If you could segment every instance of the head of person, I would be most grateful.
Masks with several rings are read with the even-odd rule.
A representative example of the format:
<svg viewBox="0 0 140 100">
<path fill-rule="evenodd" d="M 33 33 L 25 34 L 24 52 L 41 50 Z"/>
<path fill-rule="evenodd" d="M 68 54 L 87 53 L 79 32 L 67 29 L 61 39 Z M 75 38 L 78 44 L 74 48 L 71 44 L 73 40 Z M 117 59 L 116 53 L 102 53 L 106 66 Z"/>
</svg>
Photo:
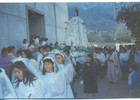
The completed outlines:
<svg viewBox="0 0 140 100">
<path fill-rule="evenodd" d="M 99 48 L 95 47 L 95 53 L 98 53 L 99 52 Z"/>
<path fill-rule="evenodd" d="M 63 54 L 59 53 L 56 53 L 55 55 L 57 63 L 60 64 L 64 64 L 64 58 Z"/>
<path fill-rule="evenodd" d="M 136 64 L 134 62 L 130 62 L 132 63 L 129 63 L 129 69 L 128 67 L 129 72 L 132 72 L 137 70 Z"/>
<path fill-rule="evenodd" d="M 56 41 L 55 44 L 58 45 L 58 41 Z"/>
<path fill-rule="evenodd" d="M 4 47 L 4 48 L 1 49 L 1 55 L 3 56 L 7 56 L 8 54 L 8 49 Z"/>
<path fill-rule="evenodd" d="M 128 48 L 128 45 L 125 45 L 124 47 L 126 50 L 127 52 Z"/>
<path fill-rule="evenodd" d="M 99 48 L 98 51 L 99 55 L 102 51 L 102 48 Z"/>
<path fill-rule="evenodd" d="M 15 51 L 15 47 L 13 46 L 9 46 L 8 49 L 8 53 L 13 53 L 14 55 Z"/>
<path fill-rule="evenodd" d="M 22 50 L 18 50 L 16 53 L 17 57 L 22 56 Z"/>
<path fill-rule="evenodd" d="M 29 84 L 29 85 L 35 80 L 35 76 L 32 74 L 34 73 L 32 73 L 26 68 L 25 64 L 21 61 L 19 61 L 15 62 L 12 66 L 12 68 L 15 73 L 17 77 L 17 79 L 16 84 L 17 82 L 16 86 L 18 87 L 20 82 L 23 81 L 24 84 Z"/>
<path fill-rule="evenodd" d="M 127 52 L 125 48 L 123 46 L 122 51 L 122 53 L 126 53 Z"/>
<path fill-rule="evenodd" d="M 35 41 L 33 40 L 31 40 L 30 45 L 35 45 Z"/>
<path fill-rule="evenodd" d="M 108 50 L 107 50 L 109 55 L 111 55 L 113 52 L 112 48 L 110 47 L 109 46 Z"/>
<path fill-rule="evenodd" d="M 50 52 L 51 51 L 49 46 L 47 44 L 45 47 L 44 45 L 44 50 L 48 52 Z"/>
<path fill-rule="evenodd" d="M 93 55 L 91 54 L 87 54 L 86 57 L 86 62 L 92 62 L 93 60 Z"/>
<path fill-rule="evenodd" d="M 43 61 L 43 69 L 42 73 L 44 76 L 46 72 L 49 73 L 54 72 L 54 60 L 52 58 L 48 57 L 46 57 Z"/>
<path fill-rule="evenodd" d="M 48 40 L 48 38 L 44 38 L 44 41 L 47 42 Z"/>
<path fill-rule="evenodd" d="M 127 50 L 131 50 L 131 45 L 127 45 Z"/>
<path fill-rule="evenodd" d="M 26 44 L 27 43 L 27 39 L 23 39 L 23 44 Z"/>
<path fill-rule="evenodd" d="M 38 50 L 42 55 L 44 52 L 44 46 L 39 46 L 38 49 Z"/>
<path fill-rule="evenodd" d="M 136 45 L 135 44 L 131 46 L 131 50 L 134 51 L 136 50 Z"/>
<path fill-rule="evenodd" d="M 39 48 L 38 46 L 38 50 L 42 55 L 47 56 L 48 55 L 48 51 L 46 50 L 44 46 L 40 46 Z"/>
<path fill-rule="evenodd" d="M 65 48 L 64 52 L 68 57 L 70 55 L 70 51 L 66 49 Z"/>
<path fill-rule="evenodd" d="M 32 57 L 32 52 L 29 50 L 22 50 L 22 58 L 26 58 L 31 59 Z"/>
</svg>

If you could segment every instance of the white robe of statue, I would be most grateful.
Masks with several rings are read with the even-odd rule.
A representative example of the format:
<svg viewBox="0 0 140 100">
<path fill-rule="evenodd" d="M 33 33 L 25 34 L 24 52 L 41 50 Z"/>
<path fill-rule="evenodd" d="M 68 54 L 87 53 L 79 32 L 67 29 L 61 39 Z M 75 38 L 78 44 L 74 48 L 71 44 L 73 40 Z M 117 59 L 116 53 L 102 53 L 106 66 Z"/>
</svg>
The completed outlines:
<svg viewBox="0 0 140 100">
<path fill-rule="evenodd" d="M 107 64 L 107 77 L 108 81 L 116 83 L 117 82 L 121 79 L 122 75 L 119 62 L 118 56 L 116 52 L 113 52 L 111 55 L 111 56 L 107 54 L 106 58 L 108 59 L 112 59 L 113 61 L 114 62 L 108 61 Z"/>
<path fill-rule="evenodd" d="M 71 45 L 71 43 L 72 41 L 74 46 L 78 45 L 87 47 L 87 43 L 88 43 L 87 39 L 86 28 L 84 22 L 80 17 L 77 16 L 72 18 L 68 21 L 67 25 L 67 29 L 65 33 L 66 33 L 66 36 L 65 41 L 67 45 Z M 70 38 L 67 38 L 68 37 Z"/>
<path fill-rule="evenodd" d="M 70 64 L 65 65 L 63 64 L 58 64 L 58 71 L 64 73 L 66 79 L 67 87 L 67 96 L 65 97 L 70 98 L 74 98 L 74 97 L 70 84 L 72 82 L 74 74 L 73 71 L 72 65 Z"/>
<path fill-rule="evenodd" d="M 59 72 L 55 73 L 57 72 L 53 72 L 51 73 L 47 73 L 43 76 L 45 83 L 45 98 L 66 98 L 66 80 L 64 74 Z"/>
<path fill-rule="evenodd" d="M 44 98 L 45 96 L 44 88 L 44 84 L 42 80 L 43 79 L 37 79 L 33 81 L 33 84 L 29 84 L 31 85 L 27 84 L 25 85 L 22 80 L 21 82 L 20 82 L 18 87 L 16 87 L 16 83 L 13 84 L 14 87 L 17 95 L 19 99 L 20 98 Z"/>
</svg>

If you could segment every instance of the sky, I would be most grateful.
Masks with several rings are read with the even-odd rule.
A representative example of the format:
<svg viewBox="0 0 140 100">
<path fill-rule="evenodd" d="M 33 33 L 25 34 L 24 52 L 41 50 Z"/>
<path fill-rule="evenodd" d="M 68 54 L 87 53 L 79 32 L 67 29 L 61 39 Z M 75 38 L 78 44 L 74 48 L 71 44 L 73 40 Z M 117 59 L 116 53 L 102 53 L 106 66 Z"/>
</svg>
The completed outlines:
<svg viewBox="0 0 140 100">
<path fill-rule="evenodd" d="M 73 17 L 74 15 L 74 11 L 77 7 L 79 11 L 79 17 L 81 17 L 85 22 L 88 27 L 95 30 L 108 31 L 112 31 L 114 30 L 115 20 L 118 10 L 119 8 L 120 10 L 120 7 L 116 7 L 118 8 L 115 7 L 119 5 L 114 2 L 112 3 L 104 2 L 100 3 L 94 2 L 95 3 L 91 2 L 80 3 L 82 2 L 78 3 L 68 3 L 69 15 L 69 19 Z"/>
</svg>

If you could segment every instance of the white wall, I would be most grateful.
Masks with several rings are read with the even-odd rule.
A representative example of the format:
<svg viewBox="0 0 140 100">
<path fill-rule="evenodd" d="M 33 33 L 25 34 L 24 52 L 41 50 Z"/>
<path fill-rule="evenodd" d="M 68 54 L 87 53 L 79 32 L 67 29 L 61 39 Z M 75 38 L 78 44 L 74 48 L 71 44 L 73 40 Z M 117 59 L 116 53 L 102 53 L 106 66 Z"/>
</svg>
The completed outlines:
<svg viewBox="0 0 140 100">
<path fill-rule="evenodd" d="M 1 28 L 0 35 L 0 49 L 4 47 L 6 47 L 10 45 L 14 45 L 17 48 L 19 48 L 19 46 L 22 42 L 23 37 L 24 38 L 27 38 L 27 32 L 26 21 L 25 17 L 20 16 L 21 12 L 20 14 L 20 5 L 18 4 L 14 4 L 10 3 L 12 4 L 0 4 L 0 30 Z"/>
<path fill-rule="evenodd" d="M 15 3 L 17 4 L 11 3 L 5 3 L 7 4 L 1 3 L 0 6 L 0 44 L 0 49 L 4 47 L 6 47 L 10 45 L 13 45 L 17 48 L 15 49 L 19 49 L 20 45 L 21 44 L 23 39 L 26 38 L 28 39 L 29 34 L 28 23 L 27 8 L 28 8 L 41 13 L 44 15 L 45 27 L 45 37 L 48 37 L 49 41 L 50 42 L 55 43 L 56 39 L 58 39 L 58 41 L 63 40 L 62 34 L 63 36 L 64 34 L 65 24 L 64 22 L 68 20 L 68 13 L 67 4 L 65 3 L 28 3 L 29 4 L 23 3 Z M 57 37 L 56 35 L 57 33 Z"/>
<path fill-rule="evenodd" d="M 63 3 L 57 3 L 55 4 L 56 14 L 56 19 L 57 33 L 57 41 L 61 43 L 63 43 L 65 40 L 65 34 L 66 36 L 65 32 L 66 24 L 64 23 L 68 21 L 68 9 L 67 4 Z"/>
</svg>

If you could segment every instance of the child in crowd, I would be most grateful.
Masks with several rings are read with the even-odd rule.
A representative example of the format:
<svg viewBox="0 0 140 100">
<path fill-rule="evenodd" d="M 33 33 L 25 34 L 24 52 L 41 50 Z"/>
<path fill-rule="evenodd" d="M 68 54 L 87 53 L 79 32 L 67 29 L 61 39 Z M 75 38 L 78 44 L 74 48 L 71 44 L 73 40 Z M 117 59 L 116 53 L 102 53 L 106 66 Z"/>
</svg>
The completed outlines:
<svg viewBox="0 0 140 100">
<path fill-rule="evenodd" d="M 129 93 L 129 96 L 132 98 L 136 98 L 137 94 L 138 82 L 138 75 L 136 71 L 136 65 L 133 63 L 131 63 L 129 67 L 129 71 L 130 73 L 128 77 Z"/>
</svg>

